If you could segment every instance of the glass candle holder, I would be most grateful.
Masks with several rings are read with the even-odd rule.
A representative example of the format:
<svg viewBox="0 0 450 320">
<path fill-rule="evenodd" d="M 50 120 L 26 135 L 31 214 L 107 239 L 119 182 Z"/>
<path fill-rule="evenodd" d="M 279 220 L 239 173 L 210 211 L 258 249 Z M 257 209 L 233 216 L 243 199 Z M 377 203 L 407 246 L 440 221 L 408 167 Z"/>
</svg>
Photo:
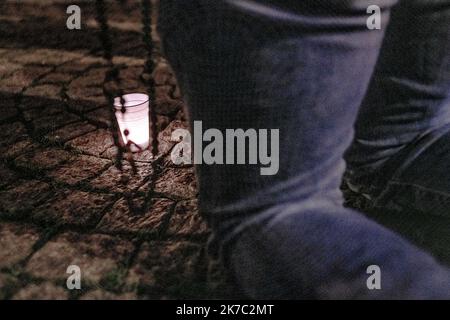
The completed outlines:
<svg viewBox="0 0 450 320">
<path fill-rule="evenodd" d="M 139 93 L 133 93 L 129 94 L 123 95 L 124 105 L 122 109 L 120 97 L 116 97 L 114 100 L 115 113 L 124 145 L 127 145 L 132 152 L 138 152 L 147 149 L 149 145 L 149 99 L 148 95 Z"/>
</svg>

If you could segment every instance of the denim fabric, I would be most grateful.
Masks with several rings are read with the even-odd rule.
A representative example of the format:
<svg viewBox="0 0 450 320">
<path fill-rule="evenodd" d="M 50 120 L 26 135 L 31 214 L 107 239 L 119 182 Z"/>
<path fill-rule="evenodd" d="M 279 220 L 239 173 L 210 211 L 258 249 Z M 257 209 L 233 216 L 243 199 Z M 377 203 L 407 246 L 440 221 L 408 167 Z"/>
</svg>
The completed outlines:
<svg viewBox="0 0 450 320">
<path fill-rule="evenodd" d="M 347 179 L 371 197 L 375 207 L 404 211 L 409 210 L 450 217 L 450 181 L 448 177 L 450 165 L 445 159 L 449 159 L 450 103 L 450 0 L 440 1 L 408 1 L 393 10 L 391 19 L 370 87 L 362 104 L 356 124 L 356 133 L 354 142 L 346 155 L 348 163 Z"/>
<path fill-rule="evenodd" d="M 165 53 L 175 72 L 188 105 L 190 121 L 202 121 L 204 130 L 211 128 L 280 129 L 280 169 L 276 176 L 261 176 L 257 165 L 200 165 L 196 167 L 199 181 L 201 211 L 212 226 L 211 252 L 220 254 L 247 296 L 254 298 L 450 298 L 450 272 L 432 258 L 397 235 L 360 214 L 342 206 L 343 198 L 339 188 L 346 166 L 343 155 L 354 139 L 354 124 L 357 120 L 355 142 L 346 154 L 350 169 L 348 176 L 355 184 L 379 176 L 386 180 L 376 184 L 378 204 L 393 202 L 394 186 L 409 188 L 420 193 L 426 189 L 440 197 L 450 190 L 444 180 L 438 188 L 430 175 L 423 188 L 415 188 L 422 172 L 411 169 L 417 163 L 427 168 L 428 161 L 434 161 L 436 173 L 444 174 L 446 164 L 439 163 L 440 152 L 449 148 L 445 142 L 449 84 L 449 1 L 340 0 L 298 1 L 278 0 L 256 1 L 163 0 L 160 5 L 159 29 Z M 366 9 L 370 4 L 382 7 L 382 30 L 368 30 Z M 382 269 L 382 290 L 368 290 L 366 267 L 376 264 Z M 392 10 L 392 20 L 386 32 Z M 392 172 L 392 179 L 384 173 Z"/>
</svg>

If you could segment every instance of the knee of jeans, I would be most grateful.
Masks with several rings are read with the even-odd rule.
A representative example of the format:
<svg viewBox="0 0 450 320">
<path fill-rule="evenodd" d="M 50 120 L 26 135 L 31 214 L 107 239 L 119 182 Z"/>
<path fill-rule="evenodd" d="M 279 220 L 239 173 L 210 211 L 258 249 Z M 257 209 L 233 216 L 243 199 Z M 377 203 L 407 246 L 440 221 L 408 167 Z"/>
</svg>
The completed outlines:
<svg viewBox="0 0 450 320">
<path fill-rule="evenodd" d="M 309 195 L 294 195 L 294 191 L 284 196 L 278 197 L 274 196 L 276 200 L 265 203 L 261 200 L 261 206 L 255 203 L 240 207 L 236 205 L 235 207 L 231 206 L 224 210 L 216 210 L 214 213 L 206 214 L 215 237 L 215 241 L 219 244 L 224 244 L 236 238 L 242 233 L 249 229 L 257 227 L 266 228 L 273 222 L 288 216 L 310 212 L 339 212 L 344 209 L 342 193 L 336 188 L 332 190 L 325 190 Z"/>
</svg>

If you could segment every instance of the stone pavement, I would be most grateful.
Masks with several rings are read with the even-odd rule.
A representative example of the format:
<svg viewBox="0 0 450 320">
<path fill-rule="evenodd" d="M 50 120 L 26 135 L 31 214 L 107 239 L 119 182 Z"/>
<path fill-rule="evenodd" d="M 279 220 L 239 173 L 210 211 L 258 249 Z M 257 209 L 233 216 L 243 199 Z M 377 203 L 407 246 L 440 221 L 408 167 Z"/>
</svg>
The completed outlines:
<svg viewBox="0 0 450 320">
<path fill-rule="evenodd" d="M 167 159 L 171 149 L 170 133 L 177 128 L 187 128 L 184 106 L 174 77 L 166 61 L 156 53 L 157 68 L 155 72 L 160 153 L 153 160 L 148 152 L 134 156 L 139 174 L 133 175 L 128 161 L 121 173 L 114 165 L 115 148 L 108 128 L 110 124 L 102 87 L 106 66 L 100 55 L 92 1 L 4 1 L 0 6 L 0 279 L 0 299 L 121 299 L 218 298 L 232 297 L 233 290 L 224 273 L 204 252 L 209 230 L 198 214 L 194 172 L 191 166 L 175 166 Z M 146 92 L 139 80 L 145 56 L 142 40 L 138 1 L 129 1 L 126 11 L 116 4 L 111 5 L 110 18 L 115 41 L 115 62 L 123 65 L 121 76 L 125 92 Z M 66 30 L 67 4 L 78 4 L 82 10 L 82 30 Z M 68 290 L 66 286 L 68 265 L 79 265 L 82 273 L 82 290 Z M 150 161 L 158 161 L 153 172 Z"/>
</svg>

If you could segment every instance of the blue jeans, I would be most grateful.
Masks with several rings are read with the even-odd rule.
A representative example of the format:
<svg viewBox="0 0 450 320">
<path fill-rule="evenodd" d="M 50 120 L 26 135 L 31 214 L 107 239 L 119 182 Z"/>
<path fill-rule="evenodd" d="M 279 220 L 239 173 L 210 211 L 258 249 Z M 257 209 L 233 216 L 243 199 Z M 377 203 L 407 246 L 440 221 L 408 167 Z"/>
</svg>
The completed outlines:
<svg viewBox="0 0 450 320">
<path fill-rule="evenodd" d="M 450 272 L 431 257 L 396 234 L 356 212 L 344 207 L 340 186 L 347 162 L 346 178 L 351 186 L 367 194 L 378 209 L 421 210 L 429 214 L 450 215 L 450 165 L 441 159 L 450 159 L 450 0 L 316 0 L 312 1 L 276 0 L 163 0 L 160 5 L 159 29 L 165 53 L 175 72 L 188 105 L 190 121 L 202 121 L 204 128 L 280 129 L 280 149 L 279 172 L 272 176 L 262 176 L 256 165 L 198 165 L 197 172 L 199 181 L 201 210 L 212 227 L 211 251 L 220 255 L 247 296 L 253 298 L 362 298 L 450 298 Z M 366 26 L 368 5 L 377 5 L 382 9 L 380 30 L 369 30 Z M 369 290 L 366 282 L 369 276 L 366 271 L 371 264 L 381 267 L 382 290 Z"/>
</svg>

